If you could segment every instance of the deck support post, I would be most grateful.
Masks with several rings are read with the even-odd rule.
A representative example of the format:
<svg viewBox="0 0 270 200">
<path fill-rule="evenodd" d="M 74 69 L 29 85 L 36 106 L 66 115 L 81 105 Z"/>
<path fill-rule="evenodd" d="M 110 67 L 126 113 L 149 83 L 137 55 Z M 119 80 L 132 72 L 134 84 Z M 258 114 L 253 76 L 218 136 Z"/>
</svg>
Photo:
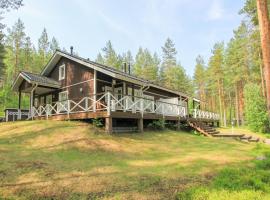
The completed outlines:
<svg viewBox="0 0 270 200">
<path fill-rule="evenodd" d="M 180 119 L 178 119 L 177 121 L 177 125 L 176 128 L 178 132 L 180 129 L 180 124 L 181 126 Z"/>
<path fill-rule="evenodd" d="M 112 117 L 108 117 L 106 118 L 105 119 L 105 129 L 106 133 L 111 134 L 112 134 Z"/>
<path fill-rule="evenodd" d="M 141 133 L 143 133 L 144 130 L 142 129 L 144 129 L 143 124 L 143 118 L 139 118 L 138 121 L 138 131 Z"/>
</svg>

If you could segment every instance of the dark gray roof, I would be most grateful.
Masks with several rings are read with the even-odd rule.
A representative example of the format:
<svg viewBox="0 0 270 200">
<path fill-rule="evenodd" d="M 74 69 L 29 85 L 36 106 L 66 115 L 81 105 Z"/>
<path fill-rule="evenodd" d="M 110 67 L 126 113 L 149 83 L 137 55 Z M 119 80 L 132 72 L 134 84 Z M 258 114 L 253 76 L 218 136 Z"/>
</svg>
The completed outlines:
<svg viewBox="0 0 270 200">
<path fill-rule="evenodd" d="M 107 66 L 96 62 L 94 62 L 88 59 L 86 59 L 76 55 L 68 53 L 68 52 L 60 50 L 55 50 L 59 52 L 60 52 L 69 56 L 71 56 L 78 59 L 88 63 L 104 69 L 111 72 L 121 75 L 146 83 L 152 83 L 150 84 L 155 85 L 162 88 L 166 90 L 170 90 L 173 91 L 173 89 L 168 88 L 153 82 L 153 81 L 146 80 L 142 78 L 138 77 L 134 75 L 132 75 L 117 69 L 111 66 Z M 180 93 L 185 96 L 189 96 L 188 95 L 179 91 L 174 91 Z"/>
<path fill-rule="evenodd" d="M 42 84 L 53 86 L 58 88 L 60 87 L 60 83 L 59 82 L 54 80 L 54 79 L 46 77 L 41 75 L 28 72 L 22 71 L 21 74 L 25 76 L 27 78 L 32 82 L 32 81 L 38 84 L 39 82 L 42 86 Z"/>
<path fill-rule="evenodd" d="M 117 69 L 112 66 L 109 66 L 92 61 L 88 59 L 83 58 L 79 56 L 72 54 L 69 53 L 64 51 L 58 50 L 56 51 L 58 51 L 69 56 L 71 56 L 78 59 L 88 63 L 96 66 L 111 72 L 125 76 L 131 78 L 138 80 L 142 82 L 149 83 L 154 83 L 152 82 L 144 79 L 127 73 Z"/>
</svg>

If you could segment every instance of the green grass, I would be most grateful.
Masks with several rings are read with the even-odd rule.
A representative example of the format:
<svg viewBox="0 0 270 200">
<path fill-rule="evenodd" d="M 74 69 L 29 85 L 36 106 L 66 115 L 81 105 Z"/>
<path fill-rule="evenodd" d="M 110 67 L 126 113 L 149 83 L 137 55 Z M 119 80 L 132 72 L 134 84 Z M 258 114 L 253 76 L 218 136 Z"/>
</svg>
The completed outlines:
<svg viewBox="0 0 270 200">
<path fill-rule="evenodd" d="M 270 199 L 270 155 L 269 150 L 268 152 L 264 152 L 265 156 L 264 160 L 253 161 L 251 166 L 247 166 L 242 164 L 236 167 L 227 167 L 221 170 L 213 180 L 211 183 L 206 186 L 194 186 L 182 192 L 177 195 L 177 199 L 180 200 L 184 199 L 187 200 L 198 200 L 202 199 L 207 200 L 213 200 L 217 199 L 224 200 L 244 200 L 251 199 L 266 200 Z"/>
<path fill-rule="evenodd" d="M 247 180 L 252 177 L 252 169 L 258 164 L 253 161 L 257 155 L 264 154 L 265 149 L 269 150 L 264 145 L 246 144 L 230 139 L 224 139 L 208 138 L 183 132 L 170 131 L 158 132 L 146 132 L 142 134 L 117 134 L 113 135 L 97 134 L 91 126 L 86 124 L 77 122 L 31 121 L 27 122 L 4 123 L 0 125 L 0 198 L 7 199 L 174 199 L 182 194 L 188 197 L 195 194 L 210 195 L 217 195 L 228 192 L 228 188 L 218 182 L 219 178 L 225 183 L 224 170 L 243 168 L 249 171 L 238 177 Z M 260 195 L 264 197 L 268 187 L 264 190 L 255 190 L 255 188 L 245 188 L 250 195 Z M 245 192 L 244 187 L 239 187 L 239 195 Z M 259 176 L 255 179 L 250 181 L 258 181 L 263 177 Z M 205 188 L 197 187 L 205 184 L 210 186 Z M 259 169 L 258 173 L 264 175 L 263 170 Z M 216 185 L 221 185 L 219 189 L 215 188 Z"/>
</svg>

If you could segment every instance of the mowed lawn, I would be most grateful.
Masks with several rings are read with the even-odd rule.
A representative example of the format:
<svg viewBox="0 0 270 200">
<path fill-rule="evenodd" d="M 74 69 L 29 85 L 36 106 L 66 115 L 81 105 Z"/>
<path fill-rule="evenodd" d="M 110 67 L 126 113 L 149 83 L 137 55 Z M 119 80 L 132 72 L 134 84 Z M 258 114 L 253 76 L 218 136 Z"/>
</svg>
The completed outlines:
<svg viewBox="0 0 270 200">
<path fill-rule="evenodd" d="M 209 184 L 219 171 L 225 167 L 252 166 L 252 161 L 260 152 L 261 147 L 256 144 L 247 144 L 231 139 L 225 139 L 207 138 L 189 133 L 172 131 L 136 133 L 132 134 L 119 134 L 109 135 L 97 133 L 92 126 L 81 122 L 37 121 L 5 123 L 0 124 L 0 198 L 7 199 L 175 199 L 181 192 L 193 187 Z"/>
</svg>

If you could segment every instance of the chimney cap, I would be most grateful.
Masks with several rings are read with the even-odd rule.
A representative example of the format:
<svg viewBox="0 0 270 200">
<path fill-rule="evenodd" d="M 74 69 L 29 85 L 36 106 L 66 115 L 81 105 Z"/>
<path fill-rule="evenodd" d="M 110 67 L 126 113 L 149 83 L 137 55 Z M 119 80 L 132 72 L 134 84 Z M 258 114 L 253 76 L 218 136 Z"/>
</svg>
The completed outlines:
<svg viewBox="0 0 270 200">
<path fill-rule="evenodd" d="M 73 46 L 70 46 L 70 52 L 72 56 L 73 54 Z"/>
</svg>

